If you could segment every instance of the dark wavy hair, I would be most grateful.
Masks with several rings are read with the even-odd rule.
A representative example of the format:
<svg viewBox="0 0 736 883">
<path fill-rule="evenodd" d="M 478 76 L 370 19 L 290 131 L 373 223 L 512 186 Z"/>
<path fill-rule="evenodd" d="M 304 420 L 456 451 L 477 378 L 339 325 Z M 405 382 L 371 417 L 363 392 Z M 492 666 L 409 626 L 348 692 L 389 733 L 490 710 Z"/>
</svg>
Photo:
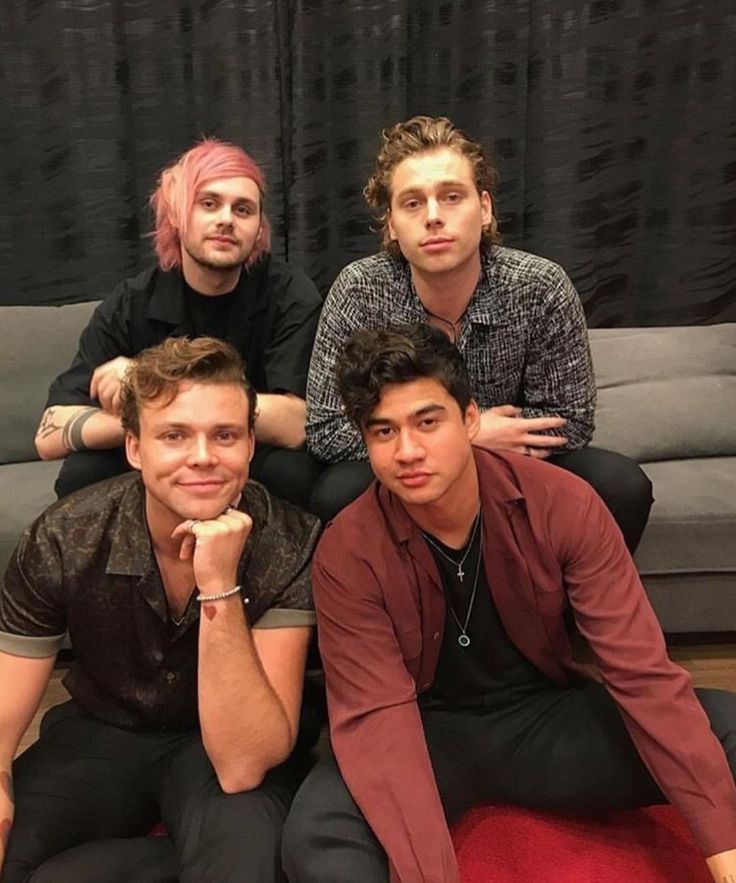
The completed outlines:
<svg viewBox="0 0 736 883">
<path fill-rule="evenodd" d="M 243 361 L 236 349 L 224 341 L 210 337 L 188 338 L 168 338 L 154 346 L 141 351 L 131 362 L 126 372 L 123 388 L 121 415 L 123 428 L 138 436 L 140 431 L 140 409 L 147 404 L 163 397 L 166 405 L 176 397 L 181 381 L 215 384 L 233 384 L 241 387 L 246 394 L 248 402 L 248 429 L 252 431 L 257 415 L 257 394 L 246 377 Z"/>
<path fill-rule="evenodd" d="M 392 240 L 388 227 L 391 199 L 391 184 L 394 171 L 401 161 L 411 156 L 446 147 L 456 150 L 470 162 L 478 194 L 485 191 L 492 195 L 498 182 L 498 173 L 487 158 L 480 143 L 471 139 L 447 118 L 419 115 L 381 131 L 382 143 L 375 160 L 374 171 L 363 191 L 366 200 L 375 213 L 384 249 L 397 258 L 401 254 L 398 243 Z M 481 246 L 488 247 L 501 241 L 495 214 L 488 225 L 482 228 Z"/>
<path fill-rule="evenodd" d="M 343 401 L 347 417 L 359 428 L 363 430 L 380 400 L 384 387 L 426 378 L 436 379 L 446 389 L 464 414 L 473 397 L 468 372 L 461 354 L 454 344 L 440 331 L 427 323 L 394 325 L 383 329 L 360 329 L 350 338 L 337 361 L 336 370 L 337 386 Z"/>
</svg>

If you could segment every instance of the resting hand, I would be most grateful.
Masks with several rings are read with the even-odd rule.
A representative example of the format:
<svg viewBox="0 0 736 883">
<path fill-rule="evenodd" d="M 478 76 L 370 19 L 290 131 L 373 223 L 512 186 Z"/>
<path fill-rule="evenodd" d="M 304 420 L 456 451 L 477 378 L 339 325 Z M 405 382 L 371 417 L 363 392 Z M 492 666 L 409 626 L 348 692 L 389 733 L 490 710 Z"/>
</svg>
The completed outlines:
<svg viewBox="0 0 736 883">
<path fill-rule="evenodd" d="M 90 385 L 90 396 L 99 401 L 102 410 L 113 415 L 119 415 L 121 406 L 122 382 L 131 360 L 127 357 L 119 356 L 97 367 L 93 373 Z"/>
<path fill-rule="evenodd" d="M 230 590 L 236 585 L 238 565 L 245 543 L 251 531 L 253 522 L 250 516 L 232 507 L 228 507 L 221 515 L 214 519 L 207 520 L 187 519 L 175 528 L 171 538 L 182 539 L 179 556 L 183 561 L 191 558 L 196 585 L 203 594 L 215 594 Z"/>
<path fill-rule="evenodd" d="M 480 430 L 473 443 L 491 450 L 511 451 L 542 459 L 549 457 L 555 449 L 565 445 L 567 441 L 565 436 L 539 434 L 546 431 L 563 427 L 567 422 L 565 418 L 555 416 L 534 418 L 521 418 L 522 409 L 512 405 L 501 405 L 482 412 Z"/>
</svg>

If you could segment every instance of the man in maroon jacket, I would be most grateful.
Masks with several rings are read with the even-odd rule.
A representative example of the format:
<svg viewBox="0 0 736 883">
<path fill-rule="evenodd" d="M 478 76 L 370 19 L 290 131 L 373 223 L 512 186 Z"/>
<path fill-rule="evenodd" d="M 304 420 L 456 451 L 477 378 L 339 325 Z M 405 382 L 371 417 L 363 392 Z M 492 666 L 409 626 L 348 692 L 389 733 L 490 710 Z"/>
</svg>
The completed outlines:
<svg viewBox="0 0 736 883">
<path fill-rule="evenodd" d="M 687 674 L 668 659 L 662 634 L 615 522 L 590 485 L 568 473 L 519 454 L 482 451 L 472 445 L 480 420 L 460 354 L 441 332 L 424 325 L 356 333 L 338 364 L 338 383 L 348 416 L 361 428 L 377 481 L 327 528 L 314 559 L 313 582 L 335 757 L 320 762 L 302 787 L 287 823 L 284 842 L 285 869 L 292 883 L 341 881 L 423 883 L 458 883 L 459 874 L 447 825 L 473 805 L 491 799 L 580 812 L 670 802 L 684 814 L 717 883 L 736 881 L 736 694 L 711 690 L 694 692 Z M 565 618 L 568 610 L 592 650 L 603 684 L 587 679 L 572 658 Z"/>
</svg>

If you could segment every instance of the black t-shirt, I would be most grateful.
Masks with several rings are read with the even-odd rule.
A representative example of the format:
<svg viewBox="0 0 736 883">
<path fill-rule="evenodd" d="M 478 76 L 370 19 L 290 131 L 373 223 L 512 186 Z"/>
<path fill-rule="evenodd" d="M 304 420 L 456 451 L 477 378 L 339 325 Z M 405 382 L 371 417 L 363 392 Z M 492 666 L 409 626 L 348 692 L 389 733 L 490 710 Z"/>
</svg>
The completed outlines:
<svg viewBox="0 0 736 883">
<path fill-rule="evenodd" d="M 182 289 L 185 305 L 186 314 L 192 326 L 194 336 L 208 336 L 220 339 L 227 339 L 231 314 L 235 300 L 235 291 L 214 296 L 204 295 L 198 292 L 183 281 Z"/>
<path fill-rule="evenodd" d="M 439 569 L 447 606 L 443 641 L 434 680 L 429 690 L 419 696 L 419 704 L 422 709 L 452 708 L 483 712 L 512 705 L 534 694 L 555 688 L 554 684 L 521 653 L 508 637 L 493 600 L 483 562 L 479 560 L 482 545 L 477 540 L 463 563 L 464 578 L 461 582 L 457 576 L 458 568 L 444 557 L 431 543 L 435 543 L 451 560 L 461 561 L 472 540 L 461 551 L 448 547 L 434 537 L 427 544 Z M 478 575 L 477 588 L 466 631 L 470 644 L 464 648 L 458 641 L 461 632 L 451 610 L 464 626 L 472 595 L 476 571 Z"/>
<path fill-rule="evenodd" d="M 98 404 L 88 396 L 91 376 L 96 367 L 118 356 L 132 357 L 168 337 L 196 336 L 215 323 L 221 325 L 220 319 L 207 318 L 203 312 L 226 308 L 228 314 L 222 337 L 235 346 L 245 361 L 248 379 L 258 392 L 288 392 L 305 397 L 307 372 L 322 301 L 316 288 L 306 275 L 265 255 L 253 266 L 243 271 L 232 294 L 212 298 L 191 294 L 208 301 L 195 315 L 188 306 L 182 274 L 177 270 L 165 272 L 155 268 L 123 281 L 97 308 L 80 337 L 79 347 L 70 367 L 51 383 L 46 406 Z"/>
</svg>

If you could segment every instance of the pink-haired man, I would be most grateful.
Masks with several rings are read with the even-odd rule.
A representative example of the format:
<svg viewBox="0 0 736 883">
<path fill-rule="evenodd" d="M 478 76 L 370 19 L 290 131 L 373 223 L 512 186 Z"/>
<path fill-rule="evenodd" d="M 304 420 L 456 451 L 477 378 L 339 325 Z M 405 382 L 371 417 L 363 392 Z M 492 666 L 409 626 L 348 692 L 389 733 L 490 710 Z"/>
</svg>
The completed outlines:
<svg viewBox="0 0 736 883">
<path fill-rule="evenodd" d="M 209 138 L 193 146 L 162 172 L 151 202 L 155 215 L 154 243 L 159 265 L 122 282 L 101 304 L 82 333 L 77 354 L 69 368 L 53 381 L 36 436 L 36 447 L 42 459 L 66 458 L 55 487 L 59 496 L 127 469 L 119 411 L 122 380 L 131 357 L 168 337 L 208 335 L 229 341 L 239 352 L 258 395 L 257 450 L 250 472 L 277 494 L 304 506 L 320 468 L 303 447 L 304 441 L 306 375 L 321 304 L 319 293 L 306 275 L 272 259 L 270 252 L 270 226 L 263 207 L 266 180 L 256 163 L 237 145 Z"/>
</svg>

